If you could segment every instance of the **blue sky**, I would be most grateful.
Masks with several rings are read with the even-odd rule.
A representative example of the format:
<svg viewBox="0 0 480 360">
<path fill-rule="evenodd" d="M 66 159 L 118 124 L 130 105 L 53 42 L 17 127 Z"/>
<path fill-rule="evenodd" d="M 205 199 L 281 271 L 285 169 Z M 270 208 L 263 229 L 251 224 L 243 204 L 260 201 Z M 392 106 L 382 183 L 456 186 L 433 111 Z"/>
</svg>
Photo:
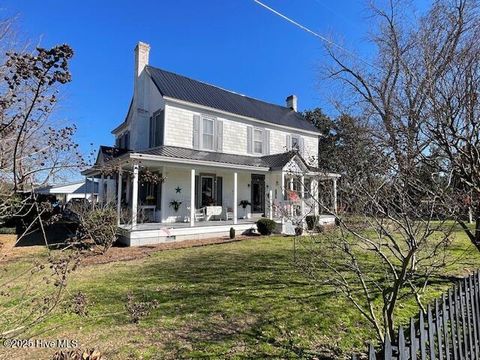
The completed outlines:
<svg viewBox="0 0 480 360">
<path fill-rule="evenodd" d="M 5 15 L 18 14 L 18 29 L 24 37 L 45 47 L 67 42 L 74 48 L 75 56 L 71 63 L 73 82 L 62 89 L 63 98 L 59 115 L 76 124 L 78 128 L 77 140 L 85 153 L 101 144 L 108 145 L 114 143 L 110 131 L 124 119 L 131 98 L 133 82 L 133 50 L 138 40 L 151 44 L 150 64 L 225 88 L 273 103 L 283 104 L 289 93 L 298 95 L 300 110 L 317 107 L 333 112 L 319 74 L 319 67 L 327 61 L 320 41 L 264 9 L 250 0 L 215 0 L 109 1 L 5 0 L 1 8 Z M 366 42 L 371 23 L 364 1 L 350 0 L 263 0 L 266 4 L 322 34 L 335 37 L 346 47 L 368 57 L 371 49 Z"/>
</svg>

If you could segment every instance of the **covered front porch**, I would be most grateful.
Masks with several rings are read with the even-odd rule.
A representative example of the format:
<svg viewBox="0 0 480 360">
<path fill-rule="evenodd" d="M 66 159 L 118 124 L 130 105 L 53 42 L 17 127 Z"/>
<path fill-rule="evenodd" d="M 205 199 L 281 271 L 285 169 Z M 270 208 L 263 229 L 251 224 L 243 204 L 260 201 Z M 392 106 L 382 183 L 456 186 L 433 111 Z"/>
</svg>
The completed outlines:
<svg viewBox="0 0 480 360">
<path fill-rule="evenodd" d="M 142 245 L 170 241 L 227 235 L 231 227 L 240 233 L 254 227 L 258 218 L 264 217 L 274 220 L 277 224 L 277 232 L 281 233 L 298 226 L 304 226 L 306 215 L 319 215 L 321 223 L 333 223 L 337 200 L 336 189 L 337 175 L 315 172 L 289 162 L 278 168 L 221 163 L 210 163 L 206 164 L 193 161 L 184 162 L 179 159 L 175 161 L 142 156 L 134 157 L 130 156 L 115 164 L 116 173 L 110 176 L 110 180 L 100 171 L 88 174 L 87 177 L 98 177 L 100 182 L 98 202 L 104 204 L 109 202 L 108 194 L 109 190 L 104 184 L 115 180 L 115 204 L 117 211 L 119 231 L 123 241 L 129 245 Z M 326 198 L 330 207 L 330 214 L 321 215 Z M 331 184 L 328 194 L 318 185 L 322 182 Z"/>
</svg>

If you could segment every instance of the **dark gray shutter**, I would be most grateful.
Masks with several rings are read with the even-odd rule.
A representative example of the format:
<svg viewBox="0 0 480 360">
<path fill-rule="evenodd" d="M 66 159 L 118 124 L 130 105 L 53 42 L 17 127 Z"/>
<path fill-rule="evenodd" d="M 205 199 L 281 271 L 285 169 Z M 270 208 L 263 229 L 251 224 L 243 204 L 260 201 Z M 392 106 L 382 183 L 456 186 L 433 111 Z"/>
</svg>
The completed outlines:
<svg viewBox="0 0 480 360">
<path fill-rule="evenodd" d="M 222 206 L 223 200 L 223 178 L 221 177 L 216 177 L 216 202 L 217 206 Z"/>
<path fill-rule="evenodd" d="M 215 150 L 219 152 L 222 152 L 223 150 L 223 121 L 218 119 L 216 119 L 215 124 Z"/>
<path fill-rule="evenodd" d="M 153 117 L 150 117 L 149 122 L 149 147 L 153 147 L 154 145 L 154 122 L 155 124 L 154 119 Z"/>
<path fill-rule="evenodd" d="M 291 150 L 291 135 L 287 134 L 286 137 L 286 150 L 289 151 Z"/>
<path fill-rule="evenodd" d="M 248 154 L 252 154 L 253 150 L 252 151 L 253 135 L 253 127 L 249 126 L 247 126 L 247 152 Z"/>
<path fill-rule="evenodd" d="M 194 206 L 198 209 L 201 208 L 201 189 L 200 178 L 197 174 L 195 177 L 195 202 Z"/>
<path fill-rule="evenodd" d="M 195 149 L 199 149 L 200 147 L 200 116 L 196 114 L 194 115 L 193 116 L 193 148 Z"/>
<path fill-rule="evenodd" d="M 270 155 L 270 130 L 266 129 L 263 132 L 263 153 L 265 155 Z"/>
<path fill-rule="evenodd" d="M 303 158 L 304 156 L 304 138 L 301 136 L 299 136 L 299 153 Z"/>
</svg>

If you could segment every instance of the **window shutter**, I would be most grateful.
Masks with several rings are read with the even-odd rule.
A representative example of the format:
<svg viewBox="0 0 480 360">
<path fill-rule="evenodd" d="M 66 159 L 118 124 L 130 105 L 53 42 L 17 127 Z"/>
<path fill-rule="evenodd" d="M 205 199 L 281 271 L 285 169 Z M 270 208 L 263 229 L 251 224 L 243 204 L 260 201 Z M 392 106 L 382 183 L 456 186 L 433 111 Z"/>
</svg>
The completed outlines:
<svg viewBox="0 0 480 360">
<path fill-rule="evenodd" d="M 264 155 L 270 155 L 270 130 L 265 129 L 263 132 L 264 138 L 263 147 L 263 151 Z"/>
<path fill-rule="evenodd" d="M 125 134 L 125 148 L 128 149 L 130 148 L 130 134 L 128 130 Z"/>
<path fill-rule="evenodd" d="M 154 145 L 154 118 L 152 117 L 150 117 L 149 122 L 149 147 L 153 147 Z"/>
<path fill-rule="evenodd" d="M 299 153 L 303 158 L 304 156 L 304 139 L 301 135 L 299 138 Z"/>
<path fill-rule="evenodd" d="M 252 154 L 253 150 L 252 151 L 253 135 L 253 127 L 249 126 L 247 126 L 247 152 L 248 154 Z"/>
<path fill-rule="evenodd" d="M 193 116 L 193 148 L 195 149 L 199 149 L 200 147 L 200 116 L 196 114 L 194 115 Z"/>
<path fill-rule="evenodd" d="M 288 135 L 287 133 L 286 138 L 286 150 L 289 151 L 291 150 L 291 135 Z"/>
<path fill-rule="evenodd" d="M 223 121 L 221 120 L 216 119 L 215 124 L 216 127 L 215 132 L 215 147 L 216 151 L 221 152 L 223 151 Z"/>
</svg>

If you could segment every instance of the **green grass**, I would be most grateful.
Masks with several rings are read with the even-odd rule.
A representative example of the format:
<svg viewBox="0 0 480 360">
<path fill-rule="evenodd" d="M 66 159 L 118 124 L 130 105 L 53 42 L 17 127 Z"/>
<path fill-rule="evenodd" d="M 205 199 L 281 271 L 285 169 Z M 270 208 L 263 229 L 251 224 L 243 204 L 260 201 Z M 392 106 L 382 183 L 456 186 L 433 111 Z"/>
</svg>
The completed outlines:
<svg viewBox="0 0 480 360">
<path fill-rule="evenodd" d="M 293 263 L 293 238 L 268 237 L 220 245 L 160 252 L 139 260 L 82 267 L 71 276 L 68 287 L 69 297 L 78 291 L 84 292 L 89 300 L 88 316 L 82 317 L 72 313 L 67 306 L 62 307 L 44 323 L 32 330 L 33 335 L 43 331 L 42 338 L 66 337 L 80 340 L 82 347 L 96 347 L 110 358 L 142 358 L 146 359 L 177 358 L 308 358 L 324 354 L 325 358 L 346 356 L 353 349 L 364 349 L 365 342 L 375 337 L 374 333 L 349 302 L 331 286 L 314 284 L 297 270 Z M 444 275 L 461 276 L 479 267 L 480 255 L 459 231 L 449 254 L 452 260 Z M 131 323 L 124 307 L 129 291 L 140 301 L 158 300 L 159 306 L 137 324 Z M 419 310 L 414 303 L 410 301 L 402 304 L 398 314 L 400 321 L 405 321 Z M 7 265 L 10 276 L 27 267 L 32 258 L 22 258 Z M 433 298 L 451 285 L 446 281 L 437 281 L 427 292 L 427 299 Z M 15 303 L 1 299 L 0 310 Z"/>
</svg>

